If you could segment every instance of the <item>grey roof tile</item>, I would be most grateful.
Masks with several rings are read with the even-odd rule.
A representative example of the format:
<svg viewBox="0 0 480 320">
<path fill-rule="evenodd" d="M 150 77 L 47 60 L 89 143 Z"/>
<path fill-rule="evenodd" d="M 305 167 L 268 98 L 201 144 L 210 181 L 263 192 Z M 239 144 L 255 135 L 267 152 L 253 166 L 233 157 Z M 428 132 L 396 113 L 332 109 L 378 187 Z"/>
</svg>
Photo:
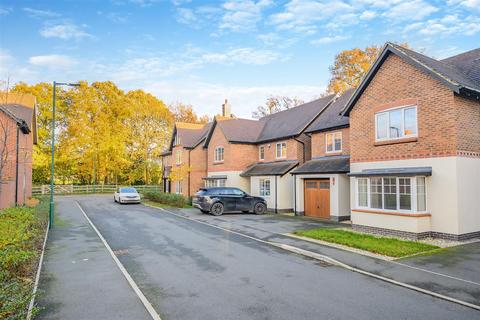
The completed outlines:
<svg viewBox="0 0 480 320">
<path fill-rule="evenodd" d="M 345 127 L 349 125 L 349 117 L 344 116 L 340 114 L 343 109 L 353 93 L 355 89 L 348 89 L 344 94 L 339 97 L 324 110 L 311 124 L 305 131 L 306 133 L 310 133 L 340 127 Z"/>
<path fill-rule="evenodd" d="M 261 163 L 257 163 L 248 167 L 245 171 L 240 174 L 240 176 L 245 177 L 255 176 L 278 175 L 282 176 L 287 173 L 293 168 L 298 165 L 298 161 L 286 160 L 287 161 L 282 161 Z"/>
<path fill-rule="evenodd" d="M 350 160 L 349 156 L 327 156 L 313 159 L 308 161 L 291 172 L 293 174 L 304 174 L 327 173 L 346 173 L 350 171 Z"/>
</svg>

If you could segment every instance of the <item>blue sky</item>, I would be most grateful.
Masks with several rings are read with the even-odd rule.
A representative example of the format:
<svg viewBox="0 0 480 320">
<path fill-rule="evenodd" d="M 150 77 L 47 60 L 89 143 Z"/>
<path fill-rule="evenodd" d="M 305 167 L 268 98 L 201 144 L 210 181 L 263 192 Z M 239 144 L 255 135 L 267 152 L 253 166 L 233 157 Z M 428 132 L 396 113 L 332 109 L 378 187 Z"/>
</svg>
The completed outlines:
<svg viewBox="0 0 480 320">
<path fill-rule="evenodd" d="M 480 46 L 480 0 L 458 0 L 438 1 L 416 0 L 343 0 L 323 1 L 303 0 L 275 1 L 269 0 L 249 1 L 127 0 L 37 1 L 0 0 L 0 79 L 12 82 L 69 81 L 81 80 L 94 81 L 112 80 L 125 90 L 142 88 L 167 102 L 180 101 L 191 104 L 198 113 L 211 115 L 219 112 L 223 99 L 229 98 L 235 115 L 246 117 L 271 94 L 297 96 L 307 101 L 321 94 L 328 83 L 330 66 L 336 53 L 342 50 L 375 44 L 382 45 L 385 41 L 406 42 L 415 49 L 437 58 L 442 58 L 475 48 Z"/>
</svg>

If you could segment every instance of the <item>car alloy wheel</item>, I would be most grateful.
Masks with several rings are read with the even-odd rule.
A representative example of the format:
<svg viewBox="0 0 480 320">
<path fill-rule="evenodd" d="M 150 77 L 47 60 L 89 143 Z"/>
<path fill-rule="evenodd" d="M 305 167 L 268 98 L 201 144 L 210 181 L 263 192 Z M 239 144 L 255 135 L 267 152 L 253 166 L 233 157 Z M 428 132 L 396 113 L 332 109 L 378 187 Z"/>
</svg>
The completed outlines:
<svg viewBox="0 0 480 320">
<path fill-rule="evenodd" d="M 255 214 L 261 215 L 265 213 L 267 208 L 266 209 L 266 205 L 264 203 L 258 202 L 260 203 L 255 204 L 254 210 Z"/>
<path fill-rule="evenodd" d="M 219 203 L 214 203 L 216 204 L 213 204 L 210 211 L 212 215 L 217 216 L 219 216 L 223 214 L 224 208 L 223 204 Z"/>
</svg>

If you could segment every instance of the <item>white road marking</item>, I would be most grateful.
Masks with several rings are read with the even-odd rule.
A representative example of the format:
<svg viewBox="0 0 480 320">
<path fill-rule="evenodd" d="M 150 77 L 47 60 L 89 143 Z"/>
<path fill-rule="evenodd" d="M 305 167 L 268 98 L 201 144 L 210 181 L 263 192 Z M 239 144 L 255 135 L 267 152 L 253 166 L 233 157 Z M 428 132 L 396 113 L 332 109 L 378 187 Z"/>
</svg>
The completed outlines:
<svg viewBox="0 0 480 320">
<path fill-rule="evenodd" d="M 166 212 L 170 214 L 184 219 L 202 224 L 244 237 L 255 241 L 276 247 L 294 253 L 309 257 L 321 261 L 336 265 L 351 271 L 355 272 L 390 283 L 419 292 L 435 297 L 471 308 L 478 310 L 480 310 L 480 305 L 474 304 L 454 298 L 450 297 L 428 290 L 379 275 L 348 265 L 330 257 L 306 250 L 296 247 L 264 240 L 221 227 L 212 224 L 175 213 L 165 209 L 152 206 L 148 206 Z"/>
<path fill-rule="evenodd" d="M 112 258 L 126 279 L 149 313 L 154 320 L 161 320 L 161 318 L 155 310 L 152 305 L 148 300 L 125 268 L 116 256 L 104 238 L 93 223 L 89 218 L 83 209 L 77 201 L 75 201 L 77 205 L 88 222 L 93 229 L 97 234 L 107 249 Z"/>
</svg>

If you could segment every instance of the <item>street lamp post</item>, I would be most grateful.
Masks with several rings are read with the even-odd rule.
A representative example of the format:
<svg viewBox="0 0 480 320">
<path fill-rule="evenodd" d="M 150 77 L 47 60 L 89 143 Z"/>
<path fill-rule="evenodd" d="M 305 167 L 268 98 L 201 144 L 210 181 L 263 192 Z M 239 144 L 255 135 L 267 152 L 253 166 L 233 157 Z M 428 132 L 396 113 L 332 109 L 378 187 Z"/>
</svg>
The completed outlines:
<svg viewBox="0 0 480 320">
<path fill-rule="evenodd" d="M 49 221 L 49 228 L 52 228 L 54 221 L 54 163 L 55 141 L 55 124 L 56 102 L 56 86 L 70 86 L 75 87 L 81 85 L 77 83 L 58 83 L 54 81 L 53 84 L 53 97 L 52 120 L 52 130 L 51 135 L 52 133 L 51 142 L 51 170 L 50 193 L 50 198 Z"/>
</svg>

